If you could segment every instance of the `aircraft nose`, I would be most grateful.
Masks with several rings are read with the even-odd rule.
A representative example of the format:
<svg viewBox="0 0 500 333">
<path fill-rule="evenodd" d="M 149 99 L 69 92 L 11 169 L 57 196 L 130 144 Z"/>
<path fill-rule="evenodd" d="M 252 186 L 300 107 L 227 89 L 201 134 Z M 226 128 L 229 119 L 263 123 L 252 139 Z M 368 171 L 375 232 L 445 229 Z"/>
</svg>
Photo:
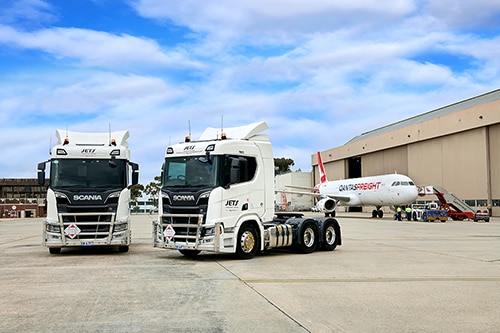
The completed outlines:
<svg viewBox="0 0 500 333">
<path fill-rule="evenodd" d="M 414 200 L 418 197 L 418 189 L 415 185 L 414 187 L 413 185 L 411 195 Z"/>
</svg>

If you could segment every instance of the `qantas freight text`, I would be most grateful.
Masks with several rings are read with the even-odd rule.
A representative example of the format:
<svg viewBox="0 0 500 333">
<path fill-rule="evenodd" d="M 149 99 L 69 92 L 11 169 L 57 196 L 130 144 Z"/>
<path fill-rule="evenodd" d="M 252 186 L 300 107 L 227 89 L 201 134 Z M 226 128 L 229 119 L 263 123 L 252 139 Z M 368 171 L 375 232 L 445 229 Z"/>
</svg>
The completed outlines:
<svg viewBox="0 0 500 333">
<path fill-rule="evenodd" d="M 378 182 L 368 182 L 355 184 L 351 184 L 339 185 L 339 191 L 345 191 L 364 190 L 372 190 L 379 189 L 381 183 L 380 181 Z"/>
</svg>

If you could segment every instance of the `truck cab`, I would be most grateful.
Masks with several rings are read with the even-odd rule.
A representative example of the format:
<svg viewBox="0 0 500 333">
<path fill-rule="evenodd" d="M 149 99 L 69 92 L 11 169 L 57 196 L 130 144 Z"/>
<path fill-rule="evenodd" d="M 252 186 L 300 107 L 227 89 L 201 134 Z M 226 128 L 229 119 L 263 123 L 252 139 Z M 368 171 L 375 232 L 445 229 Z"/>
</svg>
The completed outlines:
<svg viewBox="0 0 500 333">
<path fill-rule="evenodd" d="M 43 244 L 48 247 L 51 254 L 59 253 L 63 247 L 95 246 L 117 246 L 121 252 L 128 251 L 130 243 L 130 186 L 138 183 L 138 165 L 130 161 L 130 153 L 127 142 L 128 131 L 105 133 L 82 133 L 57 130 L 58 144 L 51 149 L 51 159 L 38 164 L 38 182 L 43 185 L 46 177 L 45 168 L 49 164 L 49 184 L 47 192 L 47 216 L 44 221 L 43 236 Z"/>
<path fill-rule="evenodd" d="M 285 219 L 274 216 L 274 161 L 271 144 L 267 136 L 261 133 L 268 127 L 265 121 L 244 126 L 228 129 L 224 132 L 209 127 L 198 141 L 192 141 L 189 137 L 183 142 L 167 147 L 162 168 L 162 185 L 159 195 L 159 213 L 158 220 L 153 222 L 154 247 L 175 249 L 187 256 L 194 256 L 203 251 L 207 251 L 236 254 L 238 258 L 248 259 L 267 248 L 291 246 L 295 243 L 304 243 L 302 220 L 295 215 Z M 330 238 L 330 243 L 340 244 L 340 229 L 337 223 L 334 231 L 332 226 L 328 231 L 339 237 Z M 305 230 L 318 233 L 324 222 L 313 221 L 314 227 Z M 320 238 L 317 234 L 306 251 L 315 248 Z"/>
</svg>

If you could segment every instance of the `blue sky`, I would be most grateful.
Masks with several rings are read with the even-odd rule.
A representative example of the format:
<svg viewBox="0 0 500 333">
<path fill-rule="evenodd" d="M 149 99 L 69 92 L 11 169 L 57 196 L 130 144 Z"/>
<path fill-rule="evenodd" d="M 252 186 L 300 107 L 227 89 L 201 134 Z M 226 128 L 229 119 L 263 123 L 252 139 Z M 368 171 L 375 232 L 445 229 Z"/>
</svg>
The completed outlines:
<svg viewBox="0 0 500 333">
<path fill-rule="evenodd" d="M 192 137 L 197 138 L 206 127 L 219 127 L 222 115 L 225 127 L 239 126 L 264 119 L 271 127 L 267 132 L 273 143 L 275 156 L 295 159 L 293 170 L 311 171 L 311 155 L 316 152 L 339 146 L 361 133 L 499 88 L 500 74 L 500 2 L 493 0 L 462 1 L 450 0 L 415 1 L 353 0 L 349 1 L 305 0 L 190 0 L 176 1 L 154 0 L 14 0 L 0 0 L 0 178 L 36 177 L 36 164 L 46 159 L 57 128 L 81 131 L 129 130 L 132 160 L 141 165 L 141 183 L 147 184 L 158 174 L 167 144 L 182 141 L 191 126 Z"/>
</svg>

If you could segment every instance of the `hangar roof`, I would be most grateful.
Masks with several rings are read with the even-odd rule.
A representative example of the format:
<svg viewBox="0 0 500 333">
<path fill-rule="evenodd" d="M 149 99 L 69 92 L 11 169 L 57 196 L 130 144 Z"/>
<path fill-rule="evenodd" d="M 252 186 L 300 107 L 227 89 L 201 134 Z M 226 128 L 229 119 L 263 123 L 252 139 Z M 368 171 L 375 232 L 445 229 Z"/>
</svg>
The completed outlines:
<svg viewBox="0 0 500 333">
<path fill-rule="evenodd" d="M 493 91 L 455 103 L 403 120 L 361 134 L 348 141 L 346 144 L 355 142 L 376 136 L 412 125 L 430 120 L 442 116 L 474 107 L 478 105 L 498 100 L 500 99 L 500 89 L 498 89 Z"/>
</svg>

